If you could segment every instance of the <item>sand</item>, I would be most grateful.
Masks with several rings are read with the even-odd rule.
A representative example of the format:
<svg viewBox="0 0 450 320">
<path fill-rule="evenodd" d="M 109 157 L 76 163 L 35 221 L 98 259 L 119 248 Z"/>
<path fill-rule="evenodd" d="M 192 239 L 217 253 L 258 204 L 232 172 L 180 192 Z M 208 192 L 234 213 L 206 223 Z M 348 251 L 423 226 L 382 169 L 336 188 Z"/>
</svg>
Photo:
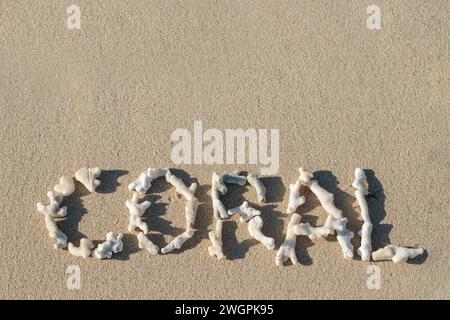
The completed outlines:
<svg viewBox="0 0 450 320">
<path fill-rule="evenodd" d="M 448 1 L 377 1 L 382 10 L 382 30 L 370 31 L 366 26 L 368 1 L 333 2 L 327 1 L 132 1 L 75 1 L 82 9 L 82 30 L 67 30 L 64 19 L 67 3 L 56 0 L 34 5 L 20 1 L 2 1 L 0 5 L 0 168 L 0 253 L 0 298 L 45 298 L 254 299 L 421 299 L 450 298 L 449 239 L 448 235 L 450 166 L 448 65 L 447 36 L 450 6 Z M 287 224 L 288 184 L 296 180 L 298 165 L 314 170 L 320 183 L 335 194 L 337 206 L 343 209 L 354 231 L 361 223 L 358 210 L 351 208 L 355 199 L 351 183 L 355 166 L 371 170 L 370 182 L 377 192 L 369 204 L 374 223 L 373 243 L 376 249 L 388 243 L 424 246 L 428 254 L 407 264 L 380 262 L 381 290 L 369 290 L 366 284 L 368 263 L 345 260 L 335 239 L 312 242 L 298 237 L 297 249 L 300 265 L 277 268 L 274 261 L 276 255 L 251 239 L 244 225 L 233 219 L 224 224 L 224 250 L 228 260 L 209 258 L 207 233 L 213 225 L 209 191 L 211 171 L 229 172 L 238 168 L 258 172 L 259 165 L 177 165 L 172 164 L 170 135 L 177 127 L 192 130 L 194 120 L 202 120 L 205 128 L 276 128 L 280 130 L 280 167 L 277 174 L 264 180 L 268 190 L 268 204 L 262 207 L 265 233 L 275 238 L 277 249 L 283 240 Z M 186 182 L 198 181 L 199 208 L 196 235 L 179 254 L 151 256 L 137 248 L 137 238 L 126 231 L 128 216 L 124 203 L 131 193 L 126 188 L 147 166 L 176 168 Z M 72 174 L 83 166 L 99 166 L 105 169 L 97 195 L 90 195 L 77 185 L 77 193 L 66 201 L 70 215 L 60 226 L 74 242 L 85 236 L 100 242 L 109 230 L 124 232 L 125 251 L 109 261 L 71 257 L 67 251 L 55 251 L 35 207 L 63 174 Z M 161 247 L 182 231 L 184 203 L 166 183 L 156 183 L 149 199 L 156 202 L 150 209 L 151 238 Z M 256 204 L 256 194 L 250 187 L 234 188 L 225 199 L 227 206 L 239 205 L 244 198 Z M 321 224 L 326 215 L 311 196 L 302 212 L 305 221 Z M 81 271 L 81 290 L 68 290 L 66 268 L 77 264 Z"/>
</svg>

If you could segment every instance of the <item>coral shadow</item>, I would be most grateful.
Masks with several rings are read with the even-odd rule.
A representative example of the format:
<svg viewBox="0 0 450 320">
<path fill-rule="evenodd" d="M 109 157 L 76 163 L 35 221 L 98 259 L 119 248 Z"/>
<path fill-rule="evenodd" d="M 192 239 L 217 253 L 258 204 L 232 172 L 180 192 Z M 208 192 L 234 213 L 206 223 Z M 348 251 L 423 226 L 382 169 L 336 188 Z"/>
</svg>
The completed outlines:
<svg viewBox="0 0 450 320">
<path fill-rule="evenodd" d="M 302 186 L 299 193 L 305 197 L 305 203 L 300 206 L 301 207 L 296 210 L 296 212 L 302 214 L 300 215 L 305 215 L 311 212 L 316 208 L 320 206 L 320 202 L 317 198 L 307 187 L 303 186 Z"/>
<path fill-rule="evenodd" d="M 267 177 L 264 177 L 260 178 L 261 182 L 263 183 L 266 188 L 266 202 L 269 203 L 283 202 L 286 190 L 286 188 L 283 183 L 281 177 L 275 176 L 271 176 Z"/>
<path fill-rule="evenodd" d="M 226 184 L 226 185 L 228 189 L 227 193 L 225 195 L 221 195 L 220 198 L 223 203 L 227 209 L 227 210 L 233 208 L 240 206 L 245 201 L 249 201 L 244 197 L 244 193 L 248 191 L 249 190 L 249 186 L 248 185 L 242 186 L 231 184 Z"/>
<path fill-rule="evenodd" d="M 236 236 L 236 232 L 239 226 L 247 228 L 247 226 L 242 223 L 232 220 L 224 220 L 223 223 L 223 233 L 222 231 L 223 249 L 224 254 L 227 260 L 233 260 L 244 259 L 247 253 L 250 248 L 259 242 L 252 238 L 245 240 L 239 243 Z"/>
<path fill-rule="evenodd" d="M 300 264 L 305 266 L 309 266 L 313 264 L 313 258 L 309 255 L 308 248 L 314 246 L 314 242 L 307 237 L 303 236 L 297 236 L 296 249 L 295 247 L 297 257 Z M 307 214 L 302 216 L 302 223 L 307 223 L 313 226 L 317 223 L 318 217 L 311 215 Z M 289 223 L 289 221 L 286 222 Z"/>
<path fill-rule="evenodd" d="M 138 245 L 138 240 L 136 236 L 137 235 L 129 234 L 123 234 L 122 240 L 123 242 L 123 251 L 119 253 L 115 254 L 112 255 L 112 259 L 113 259 L 124 261 L 129 260 L 130 255 L 134 254 L 141 250 Z M 99 242 L 104 242 L 105 240 L 101 241 Z"/>
<path fill-rule="evenodd" d="M 369 194 L 366 198 L 368 203 L 369 213 L 373 225 L 372 238 L 372 247 L 374 251 L 391 243 L 389 235 L 393 227 L 391 224 L 380 224 L 386 216 L 386 212 L 385 205 L 386 198 L 383 187 L 380 181 L 376 176 L 374 171 L 369 169 L 365 169 L 365 171 L 369 188 L 368 190 Z"/>
<path fill-rule="evenodd" d="M 174 237 L 185 231 L 182 229 L 173 227 L 171 221 L 165 219 L 165 215 L 169 204 L 165 202 L 158 202 L 161 198 L 160 194 L 170 189 L 171 185 L 166 182 L 164 178 L 159 178 L 153 182 L 151 187 L 144 198 L 152 203 L 145 215 L 146 221 L 149 227 L 149 232 L 148 236 L 151 241 L 161 248 L 167 245 L 164 236 L 167 235 Z"/>
<path fill-rule="evenodd" d="M 68 238 L 68 242 L 71 242 L 77 246 L 79 245 L 79 240 L 87 236 L 79 231 L 79 225 L 84 215 L 88 212 L 84 205 L 82 197 L 89 195 L 90 193 L 82 184 L 75 180 L 75 190 L 73 194 L 63 199 L 62 206 L 66 206 L 68 209 L 68 213 L 66 217 L 61 221 L 61 230 L 66 234 Z"/>
<path fill-rule="evenodd" d="M 297 237 L 296 247 L 295 250 L 296 254 L 299 264 L 303 265 L 304 266 L 309 266 L 313 264 L 313 258 L 309 255 L 308 248 L 314 246 L 314 242 L 313 242 L 307 237 Z M 290 260 L 289 259 L 290 264 L 292 264 Z"/>
<path fill-rule="evenodd" d="M 283 217 L 286 217 L 287 215 L 282 213 L 281 211 L 277 210 L 278 206 L 274 204 L 270 205 L 260 206 L 253 206 L 257 209 L 261 211 L 261 216 L 263 220 L 263 224 L 262 231 L 263 234 L 269 237 L 274 238 L 275 242 L 276 248 L 278 248 L 284 240 L 284 222 Z"/>
<path fill-rule="evenodd" d="M 427 260 L 428 256 L 428 252 L 425 248 L 423 254 L 416 257 L 407 261 L 408 264 L 418 265 L 422 264 Z"/>
<path fill-rule="evenodd" d="M 128 174 L 129 171 L 125 170 L 102 170 L 100 178 L 101 182 L 101 184 L 96 188 L 96 192 L 105 194 L 114 192 L 118 189 L 116 188 L 121 185 L 118 181 L 119 177 Z"/>
</svg>

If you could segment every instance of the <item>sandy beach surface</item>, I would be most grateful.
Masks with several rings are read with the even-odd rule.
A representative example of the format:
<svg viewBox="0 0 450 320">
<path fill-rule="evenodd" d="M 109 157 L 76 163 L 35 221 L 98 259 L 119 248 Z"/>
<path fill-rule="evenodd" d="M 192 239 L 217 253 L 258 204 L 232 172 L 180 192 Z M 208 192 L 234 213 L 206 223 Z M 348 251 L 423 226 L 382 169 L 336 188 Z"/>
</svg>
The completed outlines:
<svg viewBox="0 0 450 320">
<path fill-rule="evenodd" d="M 66 8 L 73 2 L 52 0 L 40 2 L 0 1 L 0 252 L 0 298 L 26 299 L 107 298 L 132 299 L 423 299 L 450 298 L 449 213 L 450 176 L 448 38 L 450 3 L 446 1 L 377 1 L 382 17 L 381 30 L 369 30 L 366 26 L 368 1 L 131 1 L 75 1 L 81 9 L 81 30 L 69 30 L 66 26 Z M 426 254 L 407 263 L 346 261 L 335 238 L 312 241 L 298 236 L 296 249 L 300 265 L 275 266 L 275 250 L 270 251 L 250 237 L 245 226 L 236 217 L 224 223 L 224 252 L 228 259 L 218 261 L 208 256 L 208 232 L 214 226 L 209 192 L 213 170 L 225 173 L 240 169 L 258 173 L 260 165 L 172 164 L 170 134 L 179 127 L 193 131 L 194 120 L 202 121 L 204 129 L 215 128 L 223 132 L 229 128 L 280 129 L 279 171 L 263 179 L 267 189 L 268 203 L 260 206 L 251 187 L 233 187 L 223 201 L 229 207 L 240 205 L 244 199 L 261 208 L 265 233 L 276 240 L 276 250 L 283 241 L 289 217 L 286 213 L 289 184 L 297 179 L 297 167 L 303 166 L 313 170 L 318 181 L 335 196 L 336 205 L 344 211 L 354 232 L 362 225 L 351 184 L 355 167 L 365 167 L 374 196 L 368 202 L 374 224 L 373 243 L 375 250 L 389 243 L 426 248 Z M 186 183 L 198 182 L 199 207 L 195 235 L 178 253 L 154 256 L 138 249 L 136 235 L 127 232 L 128 213 L 124 203 L 132 195 L 126 186 L 148 167 L 171 167 Z M 97 194 L 90 194 L 78 184 L 76 193 L 65 200 L 70 215 L 59 226 L 75 244 L 85 235 L 99 243 L 109 231 L 124 232 L 124 251 L 108 261 L 72 257 L 66 250 L 54 250 L 36 203 L 46 200 L 46 194 L 63 174 L 72 174 L 83 166 L 104 168 Z M 154 203 L 148 213 L 151 238 L 160 248 L 184 230 L 184 203 L 165 182 L 156 182 L 147 198 Z M 308 194 L 306 206 L 299 211 L 307 222 L 320 226 L 327 217 L 315 198 Z M 67 267 L 77 264 L 81 272 L 81 290 L 67 288 Z M 380 267 L 381 290 L 372 290 L 367 286 L 371 264 Z M 353 246 L 359 246 L 359 237 L 354 237 Z"/>
</svg>

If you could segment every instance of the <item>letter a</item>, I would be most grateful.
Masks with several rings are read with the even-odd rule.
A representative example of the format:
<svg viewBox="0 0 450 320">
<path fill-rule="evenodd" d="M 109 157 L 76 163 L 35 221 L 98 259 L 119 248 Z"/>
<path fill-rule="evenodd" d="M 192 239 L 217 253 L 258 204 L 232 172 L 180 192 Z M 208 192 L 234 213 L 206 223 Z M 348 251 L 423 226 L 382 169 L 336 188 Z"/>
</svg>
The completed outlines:
<svg viewBox="0 0 450 320">
<path fill-rule="evenodd" d="M 380 30 L 381 28 L 381 10 L 379 6 L 375 5 L 371 5 L 367 7 L 367 14 L 371 14 L 370 15 L 367 20 L 367 26 L 369 30 Z"/>
<path fill-rule="evenodd" d="M 81 29 L 81 11 L 79 6 L 75 5 L 69 5 L 71 6 L 67 7 L 66 12 L 69 16 L 67 17 L 66 24 L 67 28 L 71 30 L 74 29 Z"/>
<path fill-rule="evenodd" d="M 76 265 L 69 265 L 66 270 L 66 274 L 70 274 L 67 280 L 67 288 L 70 290 L 78 289 L 78 291 L 81 287 L 81 279 L 80 275 L 81 275 L 80 267 Z"/>
</svg>

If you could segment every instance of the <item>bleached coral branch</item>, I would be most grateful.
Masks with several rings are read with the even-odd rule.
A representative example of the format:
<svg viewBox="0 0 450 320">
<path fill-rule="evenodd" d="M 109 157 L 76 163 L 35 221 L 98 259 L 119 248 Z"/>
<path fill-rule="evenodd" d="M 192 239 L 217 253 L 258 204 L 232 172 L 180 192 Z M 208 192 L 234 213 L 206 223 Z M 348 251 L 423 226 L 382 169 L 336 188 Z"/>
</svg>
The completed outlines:
<svg viewBox="0 0 450 320">
<path fill-rule="evenodd" d="M 67 214 L 67 207 L 64 207 L 66 206 L 60 208 L 60 205 L 63 199 L 63 195 L 55 195 L 52 191 L 48 191 L 47 194 L 50 203 L 47 206 L 42 203 L 41 202 L 37 203 L 37 210 L 42 213 L 50 215 L 52 217 L 61 218 L 66 216 Z"/>
<path fill-rule="evenodd" d="M 109 232 L 106 237 L 107 239 L 106 241 L 98 245 L 98 247 L 92 252 L 92 256 L 98 259 L 105 259 L 105 258 L 109 259 L 111 258 L 113 253 L 117 253 L 122 251 L 123 249 L 123 244 L 122 239 L 123 235 L 121 233 Z"/>
<path fill-rule="evenodd" d="M 235 172 L 231 173 L 233 174 L 226 174 L 223 176 L 223 180 L 225 183 L 234 184 L 241 186 L 244 186 L 247 182 L 247 178 L 244 176 L 239 175 L 239 171 Z"/>
<path fill-rule="evenodd" d="M 294 231 L 296 235 L 308 236 L 310 240 L 315 240 L 322 237 L 325 237 L 331 234 L 332 231 L 324 226 L 316 227 L 312 227 L 310 224 L 306 223 L 301 223 L 295 226 L 294 227 Z"/>
<path fill-rule="evenodd" d="M 372 252 L 372 257 L 373 261 L 391 260 L 395 263 L 401 262 L 405 262 L 409 259 L 411 259 L 423 254 L 425 249 L 421 248 L 410 248 L 393 245 L 389 245 L 376 251 Z"/>
<path fill-rule="evenodd" d="M 141 173 L 138 179 L 128 185 L 128 189 L 130 190 L 134 190 L 140 193 L 146 193 L 151 186 L 153 181 L 158 178 L 163 177 L 170 171 L 166 168 L 154 169 L 156 168 L 148 168 L 146 172 Z"/>
<path fill-rule="evenodd" d="M 91 254 L 91 250 L 92 250 L 94 246 L 92 242 L 92 241 L 87 238 L 82 238 L 80 241 L 80 245 L 79 247 L 75 247 L 70 241 L 68 244 L 68 250 L 73 256 L 86 258 L 90 256 Z"/>
<path fill-rule="evenodd" d="M 210 256 L 215 256 L 219 259 L 222 259 L 224 256 L 222 249 L 222 234 L 223 222 L 221 219 L 217 219 L 214 231 L 210 231 L 208 234 L 210 240 L 212 244 L 212 245 L 208 246 L 208 251 Z"/>
<path fill-rule="evenodd" d="M 368 185 L 366 176 L 364 170 L 360 168 L 356 168 L 355 171 L 355 179 L 352 183 L 352 187 L 363 192 L 363 195 L 367 195 L 368 193 Z"/>
<path fill-rule="evenodd" d="M 94 168 L 91 168 L 83 167 L 75 173 L 75 178 L 87 188 L 91 193 L 95 192 L 95 190 L 101 183 L 101 182 L 98 178 L 100 177 L 101 173 L 102 170 L 98 167 Z"/>
<path fill-rule="evenodd" d="M 371 240 L 371 236 L 373 225 L 370 218 L 368 206 L 365 197 L 368 193 L 368 186 L 366 176 L 364 171 L 360 168 L 355 168 L 355 179 L 352 184 L 353 187 L 356 188 L 355 194 L 361 213 L 364 222 L 363 223 L 362 228 L 359 233 L 361 237 L 361 246 L 357 249 L 357 253 L 363 261 L 370 261 L 371 254 L 372 250 Z"/>
<path fill-rule="evenodd" d="M 295 212 L 291 217 L 289 224 L 288 224 L 286 236 L 284 241 L 277 252 L 275 262 L 277 266 L 282 266 L 284 262 L 290 259 L 293 265 L 298 264 L 298 260 L 295 251 L 296 239 L 297 235 L 294 229 L 299 224 L 301 220 L 301 216 Z"/>
<path fill-rule="evenodd" d="M 193 199 L 187 201 L 185 205 L 186 226 L 187 229 L 192 229 L 194 228 L 197 211 L 199 203 L 197 198 L 191 198 Z"/>
<path fill-rule="evenodd" d="M 233 208 L 227 211 L 230 216 L 237 214 L 239 214 L 241 223 L 242 222 L 246 222 L 256 216 L 257 216 L 261 215 L 261 211 L 255 209 L 249 206 L 249 203 L 245 200 L 242 205 L 238 207 Z"/>
<path fill-rule="evenodd" d="M 217 220 L 218 218 L 225 219 L 229 217 L 229 216 L 228 212 L 224 205 L 219 198 L 218 191 L 212 188 L 211 192 L 213 211 L 214 216 Z"/>
<path fill-rule="evenodd" d="M 264 245 L 267 249 L 271 250 L 275 248 L 275 243 L 274 239 L 266 236 L 262 233 L 263 221 L 261 217 L 259 216 L 255 216 L 249 220 L 248 225 L 248 230 L 251 236 Z"/>
<path fill-rule="evenodd" d="M 142 217 L 145 212 L 151 205 L 151 201 L 145 201 L 139 204 L 139 200 L 143 197 L 139 194 L 140 193 L 134 192 L 131 200 L 126 200 L 126 207 L 128 208 L 130 215 L 136 215 Z"/>
<path fill-rule="evenodd" d="M 344 218 L 340 220 L 344 222 L 345 222 L 344 227 L 344 231 L 337 231 L 337 238 L 338 242 L 340 245 L 345 259 L 351 260 L 354 256 L 353 249 L 353 245 L 351 244 L 351 240 L 355 234 L 351 231 L 346 229 L 345 226 L 347 222 L 347 218 Z"/>
<path fill-rule="evenodd" d="M 297 180 L 294 184 L 290 184 L 289 189 L 290 187 L 290 192 L 288 205 L 287 212 L 289 214 L 294 213 L 297 209 L 300 206 L 305 203 L 305 198 L 304 196 L 299 194 L 302 184 L 301 180 Z"/>
<path fill-rule="evenodd" d="M 45 224 L 48 231 L 49 236 L 52 238 L 56 239 L 57 242 L 54 244 L 54 248 L 57 249 L 61 249 L 66 248 L 67 244 L 67 237 L 57 226 L 56 222 L 53 217 L 53 216 L 47 213 L 45 215 Z"/>
<path fill-rule="evenodd" d="M 250 173 L 247 177 L 247 180 L 252 187 L 255 188 L 255 189 L 257 193 L 257 197 L 259 202 L 266 202 L 266 189 L 265 187 L 259 178 L 254 174 Z"/>
<path fill-rule="evenodd" d="M 148 225 L 147 223 L 143 221 L 141 217 L 136 215 L 130 215 L 130 218 L 127 230 L 130 232 L 131 232 L 134 230 L 139 229 L 146 234 L 149 232 Z"/>
<path fill-rule="evenodd" d="M 142 217 L 144 213 L 151 205 L 151 201 L 145 201 L 139 204 L 139 199 L 142 197 L 136 192 L 134 192 L 131 200 L 126 200 L 126 205 L 129 211 L 130 215 L 130 219 L 128 227 L 128 231 L 131 232 L 137 228 L 141 229 L 146 235 L 148 232 L 148 226 L 146 222 L 142 221 L 141 217 Z"/>
<path fill-rule="evenodd" d="M 59 183 L 54 186 L 54 189 L 56 193 L 66 197 L 72 195 L 75 190 L 75 186 L 73 178 L 70 176 L 65 176 L 67 175 L 60 177 L 59 182 Z"/>
<path fill-rule="evenodd" d="M 172 174 L 169 170 L 165 176 L 167 182 L 171 184 L 171 185 L 175 187 L 177 193 L 182 195 L 184 196 L 186 200 L 190 200 L 194 198 L 194 194 L 196 190 L 197 186 L 197 183 L 192 183 L 190 187 L 188 188 L 181 179 Z"/>
<path fill-rule="evenodd" d="M 223 181 L 223 177 L 216 172 L 214 172 L 212 176 L 211 196 L 212 200 L 213 212 L 215 218 L 218 219 L 220 218 L 225 219 L 229 217 L 228 213 L 224 205 L 219 198 L 221 193 L 223 195 L 227 193 L 228 190 Z"/>
<path fill-rule="evenodd" d="M 150 254 L 155 255 L 158 253 L 159 249 L 159 247 L 155 244 L 142 232 L 141 232 L 137 235 L 138 241 L 138 245 L 140 249 L 146 249 Z"/>
<path fill-rule="evenodd" d="M 156 179 L 162 177 L 164 177 L 171 171 L 167 168 L 151 168 L 151 167 L 147 169 L 147 175 L 152 181 Z"/>
<path fill-rule="evenodd" d="M 169 253 L 176 249 L 180 249 L 184 243 L 188 240 L 193 237 L 194 233 L 194 229 L 190 229 L 188 230 L 174 238 L 169 244 L 161 249 L 161 252 L 164 254 Z"/>
<path fill-rule="evenodd" d="M 146 193 L 151 186 L 152 182 L 152 179 L 148 176 L 146 172 L 144 172 L 139 175 L 138 179 L 132 182 L 128 185 L 128 189 L 133 191 L 134 190 L 140 193 Z"/>
<path fill-rule="evenodd" d="M 218 172 L 213 172 L 212 177 L 212 181 L 211 179 L 213 189 L 216 189 L 221 195 L 225 195 L 228 191 L 228 189 L 224 183 L 224 177 L 217 173 Z"/>
</svg>

